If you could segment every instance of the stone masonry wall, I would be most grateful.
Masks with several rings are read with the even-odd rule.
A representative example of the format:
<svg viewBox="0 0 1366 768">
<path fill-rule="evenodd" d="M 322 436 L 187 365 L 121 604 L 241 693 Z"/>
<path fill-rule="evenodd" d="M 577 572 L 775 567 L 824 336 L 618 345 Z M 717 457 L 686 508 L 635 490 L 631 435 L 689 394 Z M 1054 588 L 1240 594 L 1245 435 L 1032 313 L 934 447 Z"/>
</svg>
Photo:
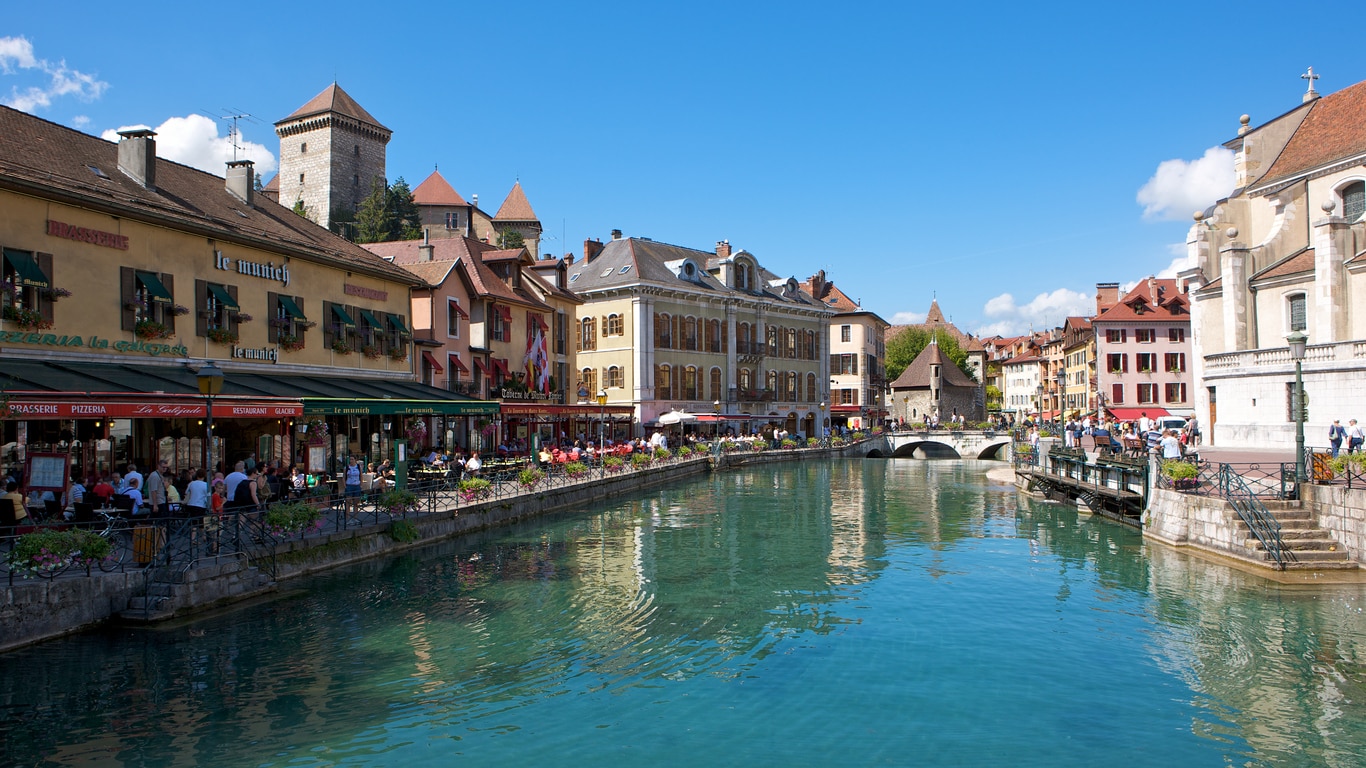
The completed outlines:
<svg viewBox="0 0 1366 768">
<path fill-rule="evenodd" d="M 1259 554 L 1246 546 L 1236 511 L 1222 499 L 1189 495 L 1152 487 L 1150 493 L 1143 528 L 1144 536 L 1175 546 L 1191 546 L 1244 558 L 1260 559 Z"/>
<path fill-rule="evenodd" d="M 1331 536 L 1356 562 L 1366 564 L 1366 489 L 1357 488 L 1351 489 L 1336 485 L 1322 486 L 1311 486 L 1308 500 L 1322 529 L 1329 532 Z"/>
</svg>

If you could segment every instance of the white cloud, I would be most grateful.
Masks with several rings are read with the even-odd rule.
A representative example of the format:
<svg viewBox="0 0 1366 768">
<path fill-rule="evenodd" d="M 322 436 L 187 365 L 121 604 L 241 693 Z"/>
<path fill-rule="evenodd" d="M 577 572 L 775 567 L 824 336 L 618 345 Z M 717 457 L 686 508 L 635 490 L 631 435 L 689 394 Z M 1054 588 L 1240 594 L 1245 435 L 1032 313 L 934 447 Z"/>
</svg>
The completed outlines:
<svg viewBox="0 0 1366 768">
<path fill-rule="evenodd" d="M 978 328 L 976 332 L 981 338 L 996 335 L 1009 336 L 1020 335 L 1031 331 L 1060 326 L 1067 316 L 1091 316 L 1094 312 L 1095 301 L 1093 296 L 1063 288 L 1047 293 L 1041 293 L 1025 305 L 1017 304 L 1012 294 L 1004 293 L 987 300 L 982 312 L 992 321 Z"/>
<path fill-rule="evenodd" d="M 891 323 L 894 325 L 910 325 L 923 323 L 927 317 L 926 313 L 920 313 L 908 311 L 894 313 L 891 317 Z"/>
<path fill-rule="evenodd" d="M 234 159 L 233 143 L 228 136 L 219 136 L 217 121 L 201 115 L 191 114 L 184 117 L 171 117 L 155 128 L 158 156 L 221 176 L 226 172 L 225 163 Z M 263 176 L 277 170 L 276 156 L 263 145 L 238 138 L 237 158 L 253 160 L 257 174 Z M 118 132 L 130 128 L 126 126 L 118 129 L 104 131 L 101 137 L 111 141 L 119 141 Z"/>
<path fill-rule="evenodd" d="M 1151 219 L 1189 219 L 1196 210 L 1203 210 L 1233 191 L 1235 181 L 1234 152 L 1222 147 L 1210 147 L 1200 159 L 1189 161 L 1173 159 L 1161 162 L 1154 174 L 1137 193 L 1137 202 L 1144 206 L 1143 217 Z"/>
<path fill-rule="evenodd" d="M 71 121 L 74 126 L 79 127 L 84 127 L 90 123 L 90 118 L 85 115 L 78 115 L 73 117 Z"/>
<path fill-rule="evenodd" d="M 1186 243 L 1175 243 L 1168 245 L 1168 252 L 1174 257 L 1168 266 L 1156 273 L 1155 278 L 1174 278 L 1181 271 L 1197 266 L 1195 259 L 1190 254 Z"/>
<path fill-rule="evenodd" d="M 93 76 L 67 67 L 65 61 L 54 63 L 36 56 L 31 42 L 24 37 L 2 37 L 0 41 L 0 74 L 11 76 L 22 76 L 32 71 L 45 76 L 46 82 L 39 85 L 12 86 L 9 95 L 2 103 L 21 111 L 32 113 L 39 109 L 50 106 L 54 97 L 75 96 L 84 101 L 90 101 L 100 97 L 109 84 Z"/>
</svg>

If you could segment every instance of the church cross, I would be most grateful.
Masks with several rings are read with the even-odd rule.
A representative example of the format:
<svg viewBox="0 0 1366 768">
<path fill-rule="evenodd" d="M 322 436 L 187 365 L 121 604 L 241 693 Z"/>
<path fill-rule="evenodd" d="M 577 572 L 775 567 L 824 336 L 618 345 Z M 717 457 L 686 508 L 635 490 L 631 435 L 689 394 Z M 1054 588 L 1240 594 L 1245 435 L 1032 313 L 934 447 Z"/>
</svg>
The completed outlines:
<svg viewBox="0 0 1366 768">
<path fill-rule="evenodd" d="M 1312 66 L 1310 66 L 1305 74 L 1301 74 L 1301 78 L 1308 81 L 1308 87 L 1307 92 L 1314 92 L 1314 82 L 1321 77 L 1319 75 L 1314 73 Z"/>
</svg>

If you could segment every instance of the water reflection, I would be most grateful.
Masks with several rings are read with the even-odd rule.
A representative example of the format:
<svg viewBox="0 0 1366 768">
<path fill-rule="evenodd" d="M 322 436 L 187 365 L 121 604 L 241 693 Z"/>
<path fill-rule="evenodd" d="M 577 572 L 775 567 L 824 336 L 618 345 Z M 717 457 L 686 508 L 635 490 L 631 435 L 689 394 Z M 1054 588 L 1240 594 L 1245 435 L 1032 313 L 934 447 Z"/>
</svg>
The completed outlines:
<svg viewBox="0 0 1366 768">
<path fill-rule="evenodd" d="M 1047 755 L 1049 765 L 1088 765 L 1135 753 L 1133 764 L 1222 761 L 1255 764 L 1345 765 L 1366 752 L 1361 589 L 1286 589 L 1165 548 L 1146 546 L 1135 530 L 1019 497 L 1010 486 L 984 480 L 979 464 L 898 460 L 808 463 L 718 475 L 624 499 L 606 509 L 537 521 L 312 579 L 294 594 L 172 628 L 108 631 L 72 637 L 0 657 L 0 763 L 174 765 L 443 763 L 455 754 L 509 760 L 560 759 L 582 749 L 604 764 L 637 764 L 642 756 L 677 764 L 810 764 L 815 754 L 863 765 L 931 754 L 927 762 L 980 764 L 986 756 Z M 680 721 L 707 734 L 705 741 L 680 736 Z"/>
</svg>

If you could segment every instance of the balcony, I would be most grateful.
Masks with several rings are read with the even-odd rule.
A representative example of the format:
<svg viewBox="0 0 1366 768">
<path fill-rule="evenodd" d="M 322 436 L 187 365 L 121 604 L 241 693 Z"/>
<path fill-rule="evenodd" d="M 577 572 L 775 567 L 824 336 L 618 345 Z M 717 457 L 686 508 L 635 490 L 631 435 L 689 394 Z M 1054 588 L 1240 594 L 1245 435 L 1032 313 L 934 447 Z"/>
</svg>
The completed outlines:
<svg viewBox="0 0 1366 768">
<path fill-rule="evenodd" d="M 460 380 L 446 379 L 444 388 L 448 391 L 455 393 L 477 398 L 481 397 L 481 388 L 478 382 L 466 380 Z"/>
</svg>

